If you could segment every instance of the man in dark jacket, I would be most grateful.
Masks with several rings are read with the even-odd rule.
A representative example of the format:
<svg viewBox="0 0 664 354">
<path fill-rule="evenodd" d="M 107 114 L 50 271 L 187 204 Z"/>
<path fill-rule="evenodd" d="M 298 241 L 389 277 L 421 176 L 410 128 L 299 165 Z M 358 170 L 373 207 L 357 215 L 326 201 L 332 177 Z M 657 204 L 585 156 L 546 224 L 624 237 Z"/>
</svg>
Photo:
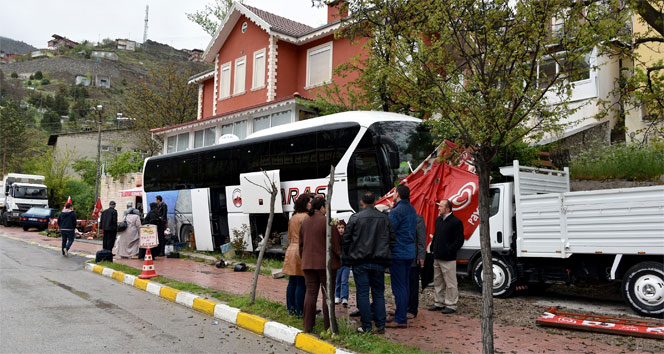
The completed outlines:
<svg viewBox="0 0 664 354">
<path fill-rule="evenodd" d="M 71 203 L 67 203 L 64 210 L 59 214 L 57 222 L 60 230 L 62 241 L 62 254 L 67 257 L 70 249 L 75 239 L 76 215 L 74 211 Z"/>
<path fill-rule="evenodd" d="M 407 314 L 408 319 L 414 318 L 418 315 L 419 299 L 420 270 L 424 263 L 426 252 L 426 228 L 423 216 L 418 214 L 417 216 L 416 233 L 416 258 L 413 262 L 411 268 L 409 280 L 409 298 Z"/>
<path fill-rule="evenodd" d="M 392 323 L 388 318 L 388 328 L 407 328 L 407 311 L 409 299 L 409 281 L 411 266 L 416 257 L 416 245 L 415 238 L 416 234 L 417 214 L 414 208 L 410 203 L 409 199 L 410 195 L 410 189 L 405 185 L 401 184 L 396 187 L 396 192 L 394 196 L 395 205 L 388 215 L 395 233 L 396 243 L 392 250 L 393 261 L 390 267 L 391 285 L 395 300 L 396 308 Z"/>
<path fill-rule="evenodd" d="M 117 232 L 117 212 L 115 209 L 116 204 L 114 201 L 110 201 L 108 209 L 104 210 L 101 214 L 100 225 L 103 232 L 103 249 L 111 251 L 114 246 L 116 238 Z"/>
<path fill-rule="evenodd" d="M 168 207 L 166 203 L 162 199 L 161 195 L 156 195 L 156 202 L 158 206 L 159 221 L 157 229 L 159 245 L 158 245 L 153 256 L 165 256 L 165 230 L 168 226 Z"/>
<path fill-rule="evenodd" d="M 458 250 L 463 246 L 464 240 L 464 231 L 463 224 L 456 216 L 452 214 L 452 206 L 450 200 L 442 200 L 439 204 L 439 217 L 436 218 L 434 236 L 431 247 L 434 258 L 434 290 L 435 300 L 434 305 L 429 308 L 430 311 L 442 311 L 443 314 L 450 314 L 456 312 L 456 306 L 458 299 L 458 294 L 456 272 L 456 255 Z"/>
<path fill-rule="evenodd" d="M 356 286 L 357 296 L 357 303 L 361 318 L 361 326 L 357 331 L 366 332 L 372 330 L 372 319 L 374 320 L 378 333 L 383 333 L 386 321 L 385 299 L 384 295 L 385 287 L 384 280 L 385 268 L 391 264 L 392 258 L 391 250 L 396 242 L 394 231 L 387 216 L 374 208 L 375 198 L 373 193 L 367 192 L 362 197 L 361 204 L 362 210 L 350 217 L 342 238 L 342 265 L 352 266 L 353 275 Z M 369 300 L 369 290 L 373 301 Z"/>
</svg>

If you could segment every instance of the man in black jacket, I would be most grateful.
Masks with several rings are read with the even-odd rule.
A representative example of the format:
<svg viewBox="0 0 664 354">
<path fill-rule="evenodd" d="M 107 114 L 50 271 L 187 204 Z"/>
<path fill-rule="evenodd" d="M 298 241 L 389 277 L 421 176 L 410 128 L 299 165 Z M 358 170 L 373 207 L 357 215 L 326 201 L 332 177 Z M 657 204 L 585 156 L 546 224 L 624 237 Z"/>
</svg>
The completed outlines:
<svg viewBox="0 0 664 354">
<path fill-rule="evenodd" d="M 75 238 L 76 216 L 71 203 L 67 203 L 64 210 L 60 214 L 58 217 L 58 227 L 60 231 L 62 240 L 62 254 L 66 257 L 68 257 L 69 250 L 73 243 Z"/>
<path fill-rule="evenodd" d="M 103 231 L 103 249 L 111 251 L 114 246 L 116 238 L 117 232 L 117 212 L 115 209 L 116 204 L 114 201 L 110 201 L 109 208 L 103 211 L 101 215 L 100 224 L 101 228 Z"/>
<path fill-rule="evenodd" d="M 342 238 L 342 265 L 352 266 L 353 276 L 356 284 L 357 302 L 361 317 L 361 326 L 357 330 L 364 333 L 372 330 L 372 318 L 375 323 L 378 333 L 384 333 L 386 318 L 385 300 L 384 293 L 385 289 L 384 278 L 385 268 L 392 263 L 392 249 L 397 241 L 389 217 L 374 208 L 375 198 L 373 193 L 368 192 L 363 195 L 361 202 L 362 210 L 350 217 Z M 369 290 L 373 301 L 369 300 Z"/>
<path fill-rule="evenodd" d="M 165 255 L 165 230 L 168 226 L 168 207 L 166 203 L 162 199 L 161 195 L 157 195 L 155 201 L 158 207 L 159 221 L 157 225 L 158 238 L 159 244 L 155 251 L 154 257 Z"/>
<path fill-rule="evenodd" d="M 435 301 L 433 306 L 429 307 L 429 311 L 440 311 L 444 314 L 456 313 L 456 306 L 458 299 L 458 294 L 456 272 L 456 256 L 457 252 L 462 246 L 464 242 L 464 233 L 463 224 L 457 217 L 452 214 L 452 206 L 450 200 L 442 200 L 439 204 L 439 215 L 435 222 L 435 229 L 431 247 L 434 258 L 434 289 Z"/>
</svg>

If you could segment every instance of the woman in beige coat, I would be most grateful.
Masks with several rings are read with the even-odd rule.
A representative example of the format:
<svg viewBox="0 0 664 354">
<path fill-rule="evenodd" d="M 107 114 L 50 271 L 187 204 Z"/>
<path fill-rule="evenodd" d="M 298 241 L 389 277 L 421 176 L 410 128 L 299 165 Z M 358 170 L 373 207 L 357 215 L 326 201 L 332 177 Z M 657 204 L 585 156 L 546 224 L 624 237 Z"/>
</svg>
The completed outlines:
<svg viewBox="0 0 664 354">
<path fill-rule="evenodd" d="M 127 224 L 127 228 L 123 231 L 118 233 L 119 239 L 117 247 L 117 254 L 122 258 L 128 258 L 138 256 L 139 250 L 139 233 L 141 222 L 137 209 L 133 209 L 126 215 L 125 220 Z"/>
<path fill-rule="evenodd" d="M 303 194 L 298 197 L 294 204 L 294 208 L 295 212 L 289 221 L 288 230 L 288 237 L 289 245 L 286 252 L 282 272 L 289 276 L 289 282 L 287 288 L 287 306 L 289 314 L 301 317 L 303 312 L 303 308 L 306 289 L 299 250 L 299 235 L 301 225 L 304 219 L 308 217 L 307 212 L 311 206 L 311 196 L 308 194 Z"/>
</svg>

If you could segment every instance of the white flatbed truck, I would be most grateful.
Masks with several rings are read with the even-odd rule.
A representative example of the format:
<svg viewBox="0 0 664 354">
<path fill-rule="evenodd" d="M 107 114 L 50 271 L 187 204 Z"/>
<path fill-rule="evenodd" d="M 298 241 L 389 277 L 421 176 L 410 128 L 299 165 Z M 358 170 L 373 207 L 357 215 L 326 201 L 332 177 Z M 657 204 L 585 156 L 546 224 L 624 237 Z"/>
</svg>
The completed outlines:
<svg viewBox="0 0 664 354">
<path fill-rule="evenodd" d="M 39 207 L 48 208 L 48 190 L 47 186 L 43 184 L 45 176 L 35 175 L 10 173 L 3 177 L 2 186 L 2 200 L 0 210 L 0 221 L 5 227 L 19 222 L 20 214 L 25 212 L 32 207 Z"/>
<path fill-rule="evenodd" d="M 518 284 L 571 283 L 577 281 L 621 282 L 621 289 L 625 302 L 638 313 L 645 316 L 662 317 L 664 313 L 664 186 L 658 186 L 570 192 L 569 169 L 561 171 L 521 166 L 514 160 L 513 165 L 501 168 L 501 174 L 513 178 L 513 182 L 491 184 L 490 230 L 493 258 L 494 296 L 505 297 L 510 295 Z M 471 277 L 476 285 L 481 287 L 481 263 L 478 228 L 465 243 L 457 257 L 457 273 Z"/>
</svg>

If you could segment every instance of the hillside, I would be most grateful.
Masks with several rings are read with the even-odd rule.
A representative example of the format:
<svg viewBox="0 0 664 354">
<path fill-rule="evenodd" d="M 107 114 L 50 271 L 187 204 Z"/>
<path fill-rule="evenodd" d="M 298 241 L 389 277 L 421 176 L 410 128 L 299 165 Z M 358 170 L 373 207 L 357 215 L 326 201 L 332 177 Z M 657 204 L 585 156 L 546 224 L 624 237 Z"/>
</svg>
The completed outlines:
<svg viewBox="0 0 664 354">
<path fill-rule="evenodd" d="M 36 48 L 28 44 L 21 41 L 17 41 L 12 39 L 0 36 L 0 51 L 4 52 L 8 54 L 26 54 L 36 49 Z"/>
</svg>

